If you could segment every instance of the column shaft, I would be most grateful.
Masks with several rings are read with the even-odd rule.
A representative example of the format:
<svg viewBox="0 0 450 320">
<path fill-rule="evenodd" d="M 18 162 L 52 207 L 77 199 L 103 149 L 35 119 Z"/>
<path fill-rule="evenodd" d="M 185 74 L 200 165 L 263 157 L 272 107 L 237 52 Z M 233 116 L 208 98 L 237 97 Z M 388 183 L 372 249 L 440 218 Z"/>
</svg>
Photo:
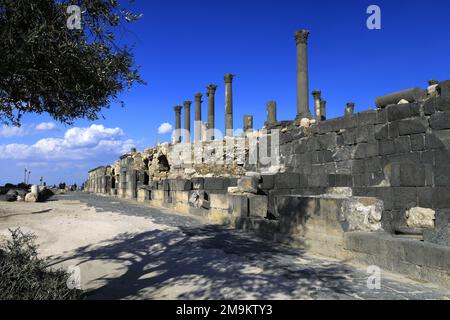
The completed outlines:
<svg viewBox="0 0 450 320">
<path fill-rule="evenodd" d="M 199 93 L 195 95 L 195 111 L 194 136 L 194 140 L 197 141 L 201 141 L 202 139 L 202 127 L 201 129 L 202 123 L 202 114 L 201 109 L 202 99 L 202 95 L 203 94 Z"/>
<path fill-rule="evenodd" d="M 190 101 L 185 101 L 184 104 L 184 126 L 185 132 L 184 143 L 190 143 L 191 141 L 191 119 L 190 115 L 191 111 L 191 106 L 192 102 Z"/>
<path fill-rule="evenodd" d="M 307 41 L 309 35 L 309 31 L 305 30 L 301 30 L 296 32 L 295 36 L 297 47 L 297 118 L 301 119 L 304 118 L 311 118 L 311 114 L 309 108 L 309 89 L 308 66 Z"/>
<path fill-rule="evenodd" d="M 180 106 L 176 106 L 174 107 L 175 115 L 175 128 L 174 139 L 174 143 L 180 143 L 181 141 L 181 113 L 182 107 Z"/>
<path fill-rule="evenodd" d="M 217 87 L 218 86 L 212 84 L 207 87 L 208 105 L 208 127 L 209 135 L 208 140 L 214 140 L 214 135 L 212 130 L 216 129 L 215 128 L 215 95 Z"/>
<path fill-rule="evenodd" d="M 233 106 L 232 85 L 233 77 L 235 77 L 231 74 L 226 74 L 224 78 L 225 80 L 225 132 L 226 136 L 233 136 Z"/>
</svg>

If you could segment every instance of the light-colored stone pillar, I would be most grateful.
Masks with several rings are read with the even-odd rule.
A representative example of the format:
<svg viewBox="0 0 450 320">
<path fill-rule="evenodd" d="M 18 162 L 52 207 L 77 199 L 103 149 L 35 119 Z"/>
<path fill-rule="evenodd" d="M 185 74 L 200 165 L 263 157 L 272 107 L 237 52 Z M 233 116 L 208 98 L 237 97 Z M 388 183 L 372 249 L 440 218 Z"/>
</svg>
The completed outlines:
<svg viewBox="0 0 450 320">
<path fill-rule="evenodd" d="M 227 74 L 224 76 L 225 84 L 225 132 L 226 136 L 233 136 L 233 105 L 232 86 L 232 82 L 234 77 L 235 76 L 231 74 Z"/>
<path fill-rule="evenodd" d="M 244 115 L 244 124 L 243 128 L 245 133 L 253 131 L 253 116 L 251 115 Z"/>
<path fill-rule="evenodd" d="M 313 91 L 312 93 L 314 100 L 314 104 L 315 118 L 317 122 L 320 122 L 322 120 L 321 113 L 321 91 Z"/>
<path fill-rule="evenodd" d="M 311 119 L 311 115 L 309 107 L 309 89 L 308 66 L 308 62 L 307 43 L 309 34 L 309 30 L 300 30 L 295 33 L 295 37 L 297 46 L 297 119 L 307 118 Z"/>
<path fill-rule="evenodd" d="M 181 141 L 181 116 L 182 106 L 176 106 L 174 107 L 175 115 L 175 128 L 174 139 L 174 143 L 180 143 Z"/>
<path fill-rule="evenodd" d="M 215 94 L 217 89 L 217 85 L 216 85 L 211 84 L 207 86 L 208 107 L 208 131 L 210 132 L 210 136 L 206 138 L 208 138 L 208 140 L 214 140 L 213 130 L 215 129 Z"/>
<path fill-rule="evenodd" d="M 345 111 L 345 115 L 347 116 L 355 114 L 354 113 L 355 103 L 352 102 L 348 102 Z"/>
<path fill-rule="evenodd" d="M 268 101 L 267 104 L 267 119 L 266 124 L 267 126 L 274 125 L 277 123 L 277 112 L 276 107 L 277 109 L 276 101 Z"/>
<path fill-rule="evenodd" d="M 185 132 L 184 143 L 190 143 L 191 141 L 191 118 L 190 116 L 191 112 L 191 108 L 192 102 L 190 101 L 185 101 L 184 104 L 184 126 Z"/>
<path fill-rule="evenodd" d="M 195 112 L 194 135 L 194 139 L 196 142 L 202 140 L 202 116 L 201 105 L 203 101 L 202 100 L 203 95 L 201 93 L 197 93 L 195 96 Z"/>
</svg>

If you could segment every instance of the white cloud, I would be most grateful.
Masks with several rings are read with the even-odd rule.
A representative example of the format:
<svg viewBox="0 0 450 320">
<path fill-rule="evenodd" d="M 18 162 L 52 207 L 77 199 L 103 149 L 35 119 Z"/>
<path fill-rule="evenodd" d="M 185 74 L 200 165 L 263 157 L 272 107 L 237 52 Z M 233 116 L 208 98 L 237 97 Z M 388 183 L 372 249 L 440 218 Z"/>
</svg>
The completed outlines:
<svg viewBox="0 0 450 320">
<path fill-rule="evenodd" d="M 24 127 L 19 127 L 3 125 L 0 128 L 0 137 L 2 138 L 19 137 L 24 136 L 28 134 L 28 130 Z"/>
<path fill-rule="evenodd" d="M 57 127 L 55 123 L 51 122 L 44 122 L 39 124 L 35 127 L 36 132 L 37 131 L 48 131 L 55 130 Z"/>
<path fill-rule="evenodd" d="M 170 133 L 173 129 L 172 125 L 168 123 L 163 123 L 163 125 L 162 123 L 158 129 L 158 134 L 166 134 Z"/>
<path fill-rule="evenodd" d="M 27 160 L 37 162 L 41 161 L 62 160 L 84 160 L 89 161 L 95 159 L 116 156 L 124 153 L 135 147 L 135 143 L 132 139 L 123 140 L 119 138 L 124 134 L 122 129 L 118 128 L 106 128 L 102 125 L 92 125 L 86 128 L 75 127 L 67 130 L 63 138 L 44 138 L 31 145 L 23 144 L 12 144 L 0 145 L 0 159 Z"/>
</svg>

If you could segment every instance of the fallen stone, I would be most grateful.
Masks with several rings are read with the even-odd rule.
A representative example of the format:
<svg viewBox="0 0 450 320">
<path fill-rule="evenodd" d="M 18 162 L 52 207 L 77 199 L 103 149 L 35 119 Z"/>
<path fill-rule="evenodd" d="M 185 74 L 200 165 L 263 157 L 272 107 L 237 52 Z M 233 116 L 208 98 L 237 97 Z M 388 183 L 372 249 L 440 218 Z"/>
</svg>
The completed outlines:
<svg viewBox="0 0 450 320">
<path fill-rule="evenodd" d="M 425 208 L 416 207 L 410 209 L 406 212 L 407 226 L 413 228 L 424 228 L 422 229 L 434 228 L 435 224 L 435 211 L 431 209 Z"/>
<path fill-rule="evenodd" d="M 36 194 L 32 193 L 28 193 L 25 197 L 25 202 L 30 203 L 34 203 L 38 201 L 38 196 Z"/>
</svg>

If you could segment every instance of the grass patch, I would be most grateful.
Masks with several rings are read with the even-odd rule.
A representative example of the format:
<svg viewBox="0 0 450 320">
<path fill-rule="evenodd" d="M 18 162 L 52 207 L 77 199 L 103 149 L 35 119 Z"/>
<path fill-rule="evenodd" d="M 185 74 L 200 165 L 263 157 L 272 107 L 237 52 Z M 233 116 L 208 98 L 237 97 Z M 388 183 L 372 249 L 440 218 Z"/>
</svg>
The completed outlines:
<svg viewBox="0 0 450 320">
<path fill-rule="evenodd" d="M 47 262 L 43 259 L 38 258 L 37 247 L 35 243 L 36 236 L 31 234 L 25 234 L 20 229 L 10 230 L 11 234 L 11 239 L 6 242 L 0 249 L 0 300 L 78 300 L 83 298 L 82 290 L 70 289 L 67 284 L 70 274 L 62 269 L 54 270 L 47 267 Z"/>
</svg>

